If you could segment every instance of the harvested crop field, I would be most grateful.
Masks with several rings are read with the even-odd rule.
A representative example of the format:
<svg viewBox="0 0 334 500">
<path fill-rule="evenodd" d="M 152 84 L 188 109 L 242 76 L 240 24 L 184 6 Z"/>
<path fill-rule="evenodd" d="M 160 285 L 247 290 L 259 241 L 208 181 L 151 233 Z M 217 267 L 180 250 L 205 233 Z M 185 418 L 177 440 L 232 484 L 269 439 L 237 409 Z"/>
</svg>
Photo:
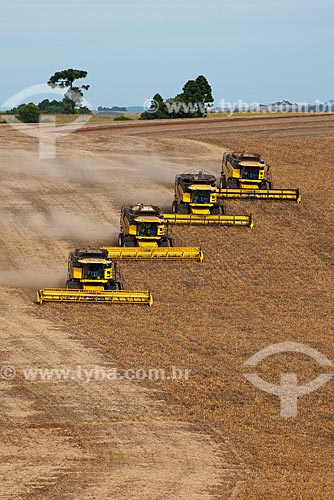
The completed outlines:
<svg viewBox="0 0 334 500">
<path fill-rule="evenodd" d="M 299 399 L 297 418 L 281 418 L 279 398 L 254 388 L 243 375 L 251 370 L 269 382 L 280 384 L 280 373 L 296 373 L 301 385 L 331 370 L 300 354 L 276 354 L 256 368 L 244 367 L 244 362 L 259 350 L 276 342 L 297 342 L 313 347 L 333 361 L 334 200 L 333 196 L 334 116 L 316 116 L 254 120 L 209 121 L 202 123 L 109 128 L 74 134 L 59 140 L 57 161 L 39 160 L 36 141 L 5 125 L 0 125 L 1 229 L 0 277 L 1 329 L 1 366 L 14 366 L 17 377 L 1 381 L 1 499 L 128 500 L 226 500 L 313 500 L 333 498 L 334 452 L 333 381 Z M 302 195 L 301 206 L 291 202 L 227 201 L 228 213 L 253 213 L 256 228 L 178 227 L 172 230 L 177 245 L 201 246 L 206 256 L 203 263 L 177 262 L 121 263 L 127 288 L 150 289 L 154 296 L 154 307 L 103 305 L 34 305 L 35 290 L 44 286 L 61 286 L 65 283 L 67 254 L 72 247 L 117 243 L 120 205 L 133 202 L 147 202 L 170 211 L 175 175 L 190 168 L 203 168 L 219 175 L 223 151 L 245 148 L 261 152 L 271 165 L 275 187 L 299 187 Z M 84 381 L 73 378 L 66 381 L 26 380 L 23 370 L 36 367 L 53 368 L 65 367 L 75 371 L 77 366 L 128 369 L 163 369 L 169 375 L 173 367 L 191 370 L 189 380 Z"/>
</svg>

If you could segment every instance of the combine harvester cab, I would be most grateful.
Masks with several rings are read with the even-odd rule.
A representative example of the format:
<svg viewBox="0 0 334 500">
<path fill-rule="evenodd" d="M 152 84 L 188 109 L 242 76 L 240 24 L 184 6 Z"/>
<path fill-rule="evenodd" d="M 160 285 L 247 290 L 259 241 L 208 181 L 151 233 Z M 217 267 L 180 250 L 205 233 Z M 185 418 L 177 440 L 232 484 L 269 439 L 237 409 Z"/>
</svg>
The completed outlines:
<svg viewBox="0 0 334 500">
<path fill-rule="evenodd" d="M 224 153 L 222 166 L 222 170 L 217 197 L 219 199 L 252 199 L 283 200 L 294 201 L 300 204 L 301 200 L 299 189 L 273 189 L 272 179 L 269 165 L 262 159 L 260 154 L 245 152 Z"/>
<path fill-rule="evenodd" d="M 158 207 L 149 205 L 139 204 L 132 206 L 127 206 L 123 207 L 121 213 L 119 241 L 119 247 L 102 247 L 101 250 L 107 252 L 109 257 L 114 260 L 196 260 L 202 262 L 204 257 L 202 250 L 198 247 L 174 247 L 172 238 L 168 235 L 168 225 L 163 215 Z"/>
<path fill-rule="evenodd" d="M 253 228 L 254 224 L 251 215 L 226 215 L 224 206 L 217 195 L 217 180 L 215 176 L 210 173 L 201 171 L 196 173 L 192 171 L 184 174 L 177 175 L 175 179 L 175 195 L 172 208 L 172 214 L 164 214 L 165 221 L 170 224 L 185 225 L 209 225 L 232 226 L 246 226 Z"/>
<path fill-rule="evenodd" d="M 150 291 L 124 290 L 123 283 L 118 269 L 116 265 L 108 255 L 107 251 L 90 249 L 86 250 L 82 249 L 70 252 L 68 262 L 68 273 L 67 288 L 46 288 L 37 292 L 37 302 L 42 305 L 45 302 L 108 302 L 122 304 L 142 304 L 152 306 L 154 302 Z"/>
</svg>

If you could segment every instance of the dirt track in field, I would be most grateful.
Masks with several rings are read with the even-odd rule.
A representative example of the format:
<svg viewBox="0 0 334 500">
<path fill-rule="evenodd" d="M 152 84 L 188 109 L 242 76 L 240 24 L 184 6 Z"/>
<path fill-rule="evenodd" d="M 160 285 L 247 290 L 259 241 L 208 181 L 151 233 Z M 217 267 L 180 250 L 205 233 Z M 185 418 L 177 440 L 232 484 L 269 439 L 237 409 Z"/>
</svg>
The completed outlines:
<svg viewBox="0 0 334 500">
<path fill-rule="evenodd" d="M 287 340 L 308 344 L 333 359 L 333 185 L 334 123 L 332 116 L 250 123 L 223 123 L 93 132 L 70 136 L 60 141 L 57 162 L 38 160 L 36 142 L 5 126 L 0 126 L 1 226 L 0 280 L 2 365 L 16 366 L 17 378 L 0 383 L 2 399 L 1 498 L 8 499 L 144 500 L 165 498 L 178 499 L 332 499 L 334 443 L 332 382 L 298 402 L 298 419 L 280 419 L 278 398 L 254 389 L 245 379 L 243 362 L 258 350 L 273 343 Z M 303 204 L 266 202 L 228 202 L 228 212 L 253 212 L 256 229 L 196 228 L 175 228 L 172 233 L 178 245 L 201 245 L 205 253 L 205 263 L 122 263 L 127 287 L 151 288 L 155 299 L 154 308 L 112 306 L 50 305 L 40 308 L 33 304 L 35 288 L 60 285 L 65 278 L 67 251 L 76 246 L 115 242 L 118 229 L 118 210 L 123 203 L 144 201 L 170 208 L 174 176 L 182 170 L 201 167 L 218 174 L 223 149 L 247 148 L 262 152 L 271 163 L 276 187 L 300 187 Z M 23 367 L 74 368 L 78 365 L 129 368 L 161 368 L 169 372 L 172 366 L 191 369 L 190 381 L 114 382 L 30 382 L 23 380 Z M 279 355 L 263 363 L 256 372 L 266 380 L 278 383 L 280 372 L 297 372 L 301 383 L 311 380 L 324 370 L 301 355 Z"/>
</svg>

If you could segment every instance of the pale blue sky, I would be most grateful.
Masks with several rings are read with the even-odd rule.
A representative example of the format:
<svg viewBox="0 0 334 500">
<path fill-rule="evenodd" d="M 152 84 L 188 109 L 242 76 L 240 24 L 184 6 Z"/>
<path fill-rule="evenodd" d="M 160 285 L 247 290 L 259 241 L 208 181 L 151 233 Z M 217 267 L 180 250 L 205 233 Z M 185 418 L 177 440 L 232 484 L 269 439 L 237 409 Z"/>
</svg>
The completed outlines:
<svg viewBox="0 0 334 500">
<path fill-rule="evenodd" d="M 87 82 L 92 86 L 86 97 L 94 105 L 140 105 L 158 91 L 165 97 L 175 96 L 188 79 L 204 74 L 212 85 L 216 102 L 242 99 L 248 102 L 270 102 L 283 98 L 301 102 L 334 99 L 334 67 L 332 53 L 334 38 L 334 0 L 155 0 L 56 0 L 1 0 L 1 70 L 0 103 L 24 88 L 47 81 L 48 77 L 57 70 L 73 67 L 89 71 Z"/>
</svg>

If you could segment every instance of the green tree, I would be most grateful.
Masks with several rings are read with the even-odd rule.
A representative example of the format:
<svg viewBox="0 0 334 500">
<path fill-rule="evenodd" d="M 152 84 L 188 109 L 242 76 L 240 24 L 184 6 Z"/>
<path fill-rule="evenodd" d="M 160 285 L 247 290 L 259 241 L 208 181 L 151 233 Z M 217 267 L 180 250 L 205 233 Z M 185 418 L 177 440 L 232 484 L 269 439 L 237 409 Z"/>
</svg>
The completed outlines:
<svg viewBox="0 0 334 500">
<path fill-rule="evenodd" d="M 80 70 L 74 69 L 68 69 L 56 73 L 49 78 L 48 84 L 50 87 L 55 88 L 67 89 L 65 96 L 63 100 L 64 108 L 64 113 L 69 114 L 73 114 L 77 112 L 81 107 L 83 95 L 83 90 L 89 91 L 90 85 L 75 86 L 74 84 L 77 80 L 82 79 L 87 77 L 87 71 Z"/>
<path fill-rule="evenodd" d="M 38 123 L 40 118 L 40 114 L 41 114 L 39 107 L 32 103 L 28 103 L 30 104 L 24 104 L 18 107 L 17 112 L 17 117 L 21 122 L 28 123 Z"/>
<path fill-rule="evenodd" d="M 197 77 L 196 82 L 200 88 L 203 101 L 201 101 L 205 104 L 209 105 L 213 103 L 214 101 L 212 93 L 212 88 L 209 83 L 205 76 L 201 75 Z"/>
<path fill-rule="evenodd" d="M 176 97 L 185 103 L 184 111 L 187 116 L 194 116 L 201 117 L 206 115 L 208 105 L 213 103 L 214 101 L 212 94 L 212 89 L 207 80 L 203 75 L 199 75 L 195 80 L 189 80 L 183 88 L 183 93 Z"/>
<path fill-rule="evenodd" d="M 149 109 L 141 114 L 140 116 L 140 120 L 146 120 L 159 119 L 170 118 L 167 108 L 166 104 L 163 99 L 161 95 L 158 93 L 154 95 L 154 96 Z"/>
</svg>

